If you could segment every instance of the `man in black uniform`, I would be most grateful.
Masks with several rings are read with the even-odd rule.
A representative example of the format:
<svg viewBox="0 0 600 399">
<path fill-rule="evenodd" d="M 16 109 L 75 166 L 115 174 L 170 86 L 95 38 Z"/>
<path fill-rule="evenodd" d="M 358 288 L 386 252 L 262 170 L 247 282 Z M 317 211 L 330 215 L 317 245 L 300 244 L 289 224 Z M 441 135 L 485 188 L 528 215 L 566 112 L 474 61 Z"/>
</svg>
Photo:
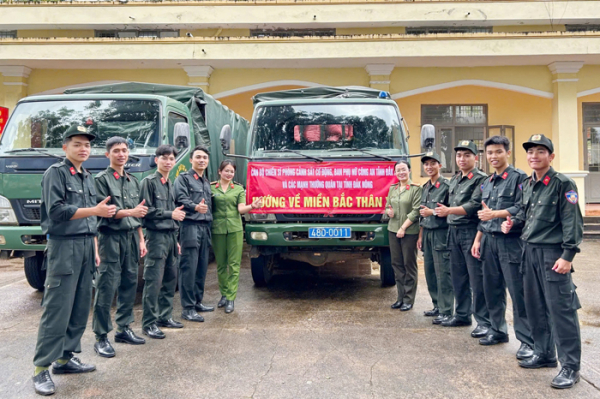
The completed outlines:
<svg viewBox="0 0 600 399">
<path fill-rule="evenodd" d="M 109 218 L 100 218 L 98 225 L 99 234 L 98 238 L 101 263 L 97 273 L 92 328 L 96 336 L 95 350 L 98 355 L 109 358 L 115 356 L 115 352 L 106 335 L 113 329 L 110 312 L 115 293 L 117 291 L 117 309 L 115 317 L 117 328 L 115 335 L 115 342 L 127 343 L 135 345 L 145 344 L 145 340 L 137 336 L 129 326 L 134 320 L 133 309 L 137 288 L 139 261 L 147 252 L 140 219 L 146 215 L 147 208 L 139 198 L 140 184 L 136 177 L 125 172 L 124 167 L 129 158 L 129 149 L 125 139 L 117 136 L 106 140 L 106 155 L 110 161 L 109 167 L 96 175 L 95 179 L 98 201 L 110 197 L 109 203 L 116 206 L 117 211 L 115 215 Z"/>
<path fill-rule="evenodd" d="M 480 221 L 471 254 L 483 262 L 483 274 L 484 292 L 492 326 L 487 336 L 480 339 L 480 345 L 494 345 L 508 341 L 508 330 L 505 317 L 506 305 L 506 287 L 512 298 L 515 335 L 522 344 L 516 355 L 519 361 L 533 356 L 533 342 L 525 308 L 523 289 L 523 280 L 521 272 L 522 242 L 519 237 L 521 228 L 513 228 L 509 234 L 502 234 L 501 223 L 509 216 L 516 216 L 520 208 L 522 193 L 522 183 L 526 176 L 525 172 L 511 166 L 508 161 L 511 152 L 508 137 L 494 136 L 486 140 L 484 145 L 488 162 L 496 171 L 490 178 L 485 180 L 482 186 L 482 209 L 478 213 Z"/>
<path fill-rule="evenodd" d="M 468 326 L 472 324 L 471 315 L 473 314 L 478 326 L 472 331 L 471 336 L 475 338 L 481 338 L 486 336 L 490 325 L 489 316 L 483 290 L 483 279 L 481 262 L 472 256 L 471 250 L 477 231 L 478 220 L 477 212 L 481 207 L 481 184 L 487 176 L 476 168 L 478 150 L 476 145 L 473 141 L 463 140 L 454 149 L 456 153 L 456 161 L 461 171 L 451 179 L 449 196 L 450 206 L 439 204 L 435 211 L 438 216 L 447 218 L 449 228 L 448 245 L 450 249 L 451 273 L 455 298 L 455 315 L 441 324 L 446 327 Z"/>
<path fill-rule="evenodd" d="M 571 277 L 573 257 L 578 253 L 583 234 L 583 221 L 578 202 L 578 194 L 576 185 L 570 178 L 555 171 L 550 164 L 554 158 L 552 142 L 542 134 L 535 134 L 522 146 L 526 149 L 528 165 L 535 171 L 523 184 L 522 206 L 514 221 L 509 217 L 502 225 L 503 232 L 507 233 L 520 224 L 524 224 L 521 238 L 524 243 L 524 284 L 525 304 L 534 344 L 534 356 L 519 362 L 520 367 L 529 368 L 557 367 L 556 350 L 562 369 L 552 382 L 550 386 L 560 389 L 570 388 L 580 380 L 581 338 L 577 311 L 581 306 Z"/>
<path fill-rule="evenodd" d="M 182 318 L 189 321 L 203 322 L 204 318 L 197 313 L 213 311 L 214 307 L 205 306 L 202 302 L 204 293 L 205 279 L 207 271 L 209 251 L 211 240 L 211 224 L 212 220 L 211 203 L 211 191 L 209 179 L 203 174 L 209 163 L 209 152 L 207 148 L 202 146 L 197 146 L 190 152 L 190 160 L 193 168 L 185 173 L 180 174 L 175 181 L 175 194 L 177 206 L 183 206 L 186 212 L 186 216 L 182 224 L 180 232 L 180 242 L 182 249 L 180 264 L 179 285 L 182 308 Z"/>
<path fill-rule="evenodd" d="M 100 262 L 97 252 L 97 242 L 95 238 L 97 232 L 96 217 L 112 217 L 116 212 L 116 206 L 107 204 L 110 197 L 99 203 L 96 202 L 96 192 L 91 174 L 82 167 L 82 163 L 88 159 L 91 149 L 90 141 L 95 138 L 84 126 L 73 125 L 65 132 L 63 146 L 66 156 L 65 160 L 51 166 L 45 173 L 42 180 L 41 226 L 43 233 L 48 235 L 47 256 L 47 273 L 43 303 L 44 308 L 40 323 L 34 359 L 35 370 L 33 381 L 36 393 L 43 395 L 52 395 L 55 391 L 55 386 L 50 376 L 49 368 L 52 363 L 53 374 L 66 374 L 90 372 L 95 370 L 95 366 L 83 363 L 72 354 L 81 352 L 80 340 L 86 327 L 92 296 L 92 274 Z"/>
<path fill-rule="evenodd" d="M 157 148 L 155 160 L 158 172 L 145 178 L 142 182 L 142 187 L 140 197 L 148 206 L 148 212 L 143 221 L 148 240 L 147 245 L 149 250 L 145 260 L 144 274 L 143 309 L 142 329 L 144 334 L 155 339 L 163 339 L 166 335 L 157 327 L 182 328 L 183 324 L 172 319 L 173 299 L 177 282 L 177 270 L 179 257 L 181 249 L 177 239 L 179 224 L 186 216 L 182 206 L 176 209 L 175 205 L 174 188 L 169 178 L 169 173 L 174 166 L 177 153 L 174 147 L 169 145 L 162 145 Z"/>
</svg>

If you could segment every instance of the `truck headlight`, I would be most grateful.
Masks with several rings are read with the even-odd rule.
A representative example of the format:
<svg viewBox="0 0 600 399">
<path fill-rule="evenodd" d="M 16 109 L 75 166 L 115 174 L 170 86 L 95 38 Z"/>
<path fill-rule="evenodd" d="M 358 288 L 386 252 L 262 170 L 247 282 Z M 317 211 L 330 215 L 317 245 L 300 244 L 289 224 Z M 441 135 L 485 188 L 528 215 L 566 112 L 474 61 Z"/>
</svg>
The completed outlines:
<svg viewBox="0 0 600 399">
<path fill-rule="evenodd" d="M 0 198 L 0 225 L 19 225 L 15 214 L 9 200 L 1 195 Z"/>
<path fill-rule="evenodd" d="M 268 234 L 265 232 L 251 232 L 251 234 L 250 235 L 253 240 L 260 241 L 266 241 L 268 238 Z"/>
<path fill-rule="evenodd" d="M 276 216 L 273 214 L 251 213 L 249 213 L 245 215 L 246 217 L 246 221 L 261 222 L 276 222 Z"/>
</svg>

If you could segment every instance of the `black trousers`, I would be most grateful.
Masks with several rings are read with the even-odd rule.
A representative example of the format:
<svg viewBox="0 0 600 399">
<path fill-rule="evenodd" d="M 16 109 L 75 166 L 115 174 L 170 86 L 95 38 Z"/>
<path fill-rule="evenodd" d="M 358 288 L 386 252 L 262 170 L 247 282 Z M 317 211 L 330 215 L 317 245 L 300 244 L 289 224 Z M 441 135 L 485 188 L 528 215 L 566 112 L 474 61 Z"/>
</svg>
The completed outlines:
<svg viewBox="0 0 600 399">
<path fill-rule="evenodd" d="M 515 335 L 520 342 L 525 343 L 533 347 L 533 341 L 525 307 L 523 283 L 523 276 L 521 272 L 522 250 L 522 242 L 517 235 L 506 235 L 502 233 L 484 233 L 480 250 L 483 266 L 483 274 L 484 292 L 490 318 L 492 332 L 497 336 L 509 334 L 505 317 L 506 307 L 506 291 L 507 287 L 512 300 Z"/>
<path fill-rule="evenodd" d="M 179 286 L 182 309 L 193 309 L 202 302 L 204 293 L 205 280 L 208 266 L 209 253 L 211 242 L 211 227 L 210 223 L 183 223 L 180 229 L 180 239 L 182 251 L 179 268 Z"/>
<path fill-rule="evenodd" d="M 525 303 L 534 343 L 534 352 L 539 355 L 551 357 L 555 356 L 555 346 L 558 353 L 558 359 L 563 367 L 568 367 L 576 370 L 580 370 L 581 350 L 581 337 L 577 311 L 581 306 L 572 281 L 571 273 L 559 274 L 551 269 L 562 253 L 561 245 L 551 246 L 537 246 L 525 243 L 524 260 L 524 283 Z"/>
<path fill-rule="evenodd" d="M 448 248 L 450 249 L 451 269 L 452 282 L 454 290 L 455 300 L 455 317 L 464 321 L 471 321 L 471 315 L 473 315 L 478 325 L 485 327 L 490 327 L 489 315 L 483 289 L 483 280 L 482 265 L 480 261 L 471 255 L 471 250 L 477 231 L 475 227 L 468 226 L 468 227 L 449 225 L 448 244 Z"/>
</svg>

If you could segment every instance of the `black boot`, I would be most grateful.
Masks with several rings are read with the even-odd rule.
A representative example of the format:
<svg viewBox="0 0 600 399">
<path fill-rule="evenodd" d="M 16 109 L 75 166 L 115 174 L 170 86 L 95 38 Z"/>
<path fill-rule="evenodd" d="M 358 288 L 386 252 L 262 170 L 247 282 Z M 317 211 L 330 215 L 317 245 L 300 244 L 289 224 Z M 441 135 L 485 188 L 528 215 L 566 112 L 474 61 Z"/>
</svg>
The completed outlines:
<svg viewBox="0 0 600 399">
<path fill-rule="evenodd" d="M 220 308 L 224 307 L 226 304 L 227 300 L 225 296 L 222 296 L 219 302 L 218 303 L 217 307 Z"/>
<path fill-rule="evenodd" d="M 234 310 L 234 300 L 227 300 L 225 308 L 225 313 L 232 313 Z"/>
</svg>

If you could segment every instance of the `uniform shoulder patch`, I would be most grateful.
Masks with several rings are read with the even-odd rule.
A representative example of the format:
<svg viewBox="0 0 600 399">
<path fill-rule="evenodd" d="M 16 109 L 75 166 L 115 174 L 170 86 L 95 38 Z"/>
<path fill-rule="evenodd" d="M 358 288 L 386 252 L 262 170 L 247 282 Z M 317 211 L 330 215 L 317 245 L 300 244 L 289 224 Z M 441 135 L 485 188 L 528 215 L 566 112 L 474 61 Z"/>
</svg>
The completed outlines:
<svg viewBox="0 0 600 399">
<path fill-rule="evenodd" d="M 565 193 L 566 200 L 572 204 L 577 204 L 578 202 L 578 194 L 575 190 L 571 190 Z"/>
<path fill-rule="evenodd" d="M 217 181 L 214 181 L 209 183 L 212 185 L 216 185 L 217 183 Z"/>
</svg>

